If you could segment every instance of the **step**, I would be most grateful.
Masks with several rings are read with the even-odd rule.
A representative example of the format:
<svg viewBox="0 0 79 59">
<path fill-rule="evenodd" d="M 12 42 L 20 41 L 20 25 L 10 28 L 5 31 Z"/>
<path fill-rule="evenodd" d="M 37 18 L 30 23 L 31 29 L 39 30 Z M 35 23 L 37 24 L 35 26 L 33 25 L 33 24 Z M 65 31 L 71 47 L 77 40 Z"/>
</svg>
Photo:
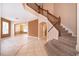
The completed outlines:
<svg viewBox="0 0 79 59">
<path fill-rule="evenodd" d="M 64 33 L 68 33 L 68 30 L 59 30 L 63 33 L 64 31 Z"/>
<path fill-rule="evenodd" d="M 51 50 L 50 45 L 49 47 L 48 43 L 45 44 L 45 49 L 48 55 L 49 56 L 53 56 L 51 55 L 56 56 L 57 55 L 54 50 Z"/>
<path fill-rule="evenodd" d="M 73 45 L 76 45 L 76 41 L 72 40 L 74 39 L 70 40 L 72 39 L 68 39 L 60 37 L 59 40 L 61 40 L 69 43 Z"/>
<path fill-rule="evenodd" d="M 77 38 L 72 36 L 60 36 L 60 38 L 64 39 L 68 40 L 67 39 L 71 41 L 76 42 L 77 40 Z"/>
<path fill-rule="evenodd" d="M 66 29 L 62 26 L 59 27 L 64 29 Z"/>
<path fill-rule="evenodd" d="M 49 42 L 46 44 L 45 43 L 45 47 L 49 56 L 68 56 L 68 54 L 62 52 L 56 47 Z"/>
<path fill-rule="evenodd" d="M 50 56 L 55 56 L 60 55 L 58 53 L 60 52 L 58 51 L 57 50 L 53 45 L 52 49 L 51 47 L 48 43 L 46 44 L 45 45 L 45 49 L 49 57 Z"/>
<path fill-rule="evenodd" d="M 56 46 L 59 50 L 65 53 L 67 53 L 71 55 L 76 55 L 77 52 L 76 49 L 74 49 L 62 43 L 57 40 L 52 40 L 51 44 L 52 42 L 52 45 Z"/>
<path fill-rule="evenodd" d="M 65 39 L 60 39 L 57 41 L 61 41 L 60 42 L 73 48 L 77 47 L 76 46 L 76 44 L 66 40 L 67 39 L 63 40 Z"/>
<path fill-rule="evenodd" d="M 67 30 L 64 28 L 60 28 L 59 26 L 59 30 Z"/>
<path fill-rule="evenodd" d="M 65 31 L 66 32 L 61 32 L 61 34 L 67 34 L 72 35 L 72 33 L 69 33 Z"/>
<path fill-rule="evenodd" d="M 65 32 L 61 33 L 61 36 L 72 36 L 72 34 L 70 33 L 63 33 Z"/>
</svg>

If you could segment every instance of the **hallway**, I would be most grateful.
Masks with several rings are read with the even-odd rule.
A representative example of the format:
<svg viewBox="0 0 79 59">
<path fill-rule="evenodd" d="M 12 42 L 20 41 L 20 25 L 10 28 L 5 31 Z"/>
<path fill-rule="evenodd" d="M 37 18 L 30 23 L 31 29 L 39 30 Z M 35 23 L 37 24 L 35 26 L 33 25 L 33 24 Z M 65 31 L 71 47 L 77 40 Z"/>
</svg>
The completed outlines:
<svg viewBox="0 0 79 59">
<path fill-rule="evenodd" d="M 4 39 L 2 39 L 2 42 L 1 42 L 2 44 L 1 44 L 1 47 L 2 49 L 1 49 L 1 55 L 4 56 L 6 55 L 6 56 L 8 55 L 8 56 L 15 56 L 16 55 L 17 56 L 17 55 L 21 55 L 21 56 L 37 56 L 38 54 L 39 56 L 44 56 L 44 55 L 47 55 L 46 51 L 45 52 L 44 43 L 46 42 L 42 40 L 39 40 L 38 38 L 35 37 L 30 37 L 28 35 L 19 35 L 14 37 L 7 38 L 8 39 L 4 38 Z M 6 40 L 5 40 L 6 39 Z"/>
</svg>

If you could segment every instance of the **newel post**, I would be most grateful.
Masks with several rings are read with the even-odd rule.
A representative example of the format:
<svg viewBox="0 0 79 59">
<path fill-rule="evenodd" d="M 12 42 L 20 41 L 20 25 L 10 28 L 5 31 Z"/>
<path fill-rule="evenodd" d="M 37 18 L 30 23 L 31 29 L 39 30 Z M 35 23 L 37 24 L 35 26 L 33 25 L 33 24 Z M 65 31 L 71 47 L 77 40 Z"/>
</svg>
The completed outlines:
<svg viewBox="0 0 79 59">
<path fill-rule="evenodd" d="M 58 21 L 59 19 L 58 23 L 60 27 L 61 24 L 61 18 L 59 15 Z M 59 30 L 59 36 L 61 36 L 61 30 Z"/>
<path fill-rule="evenodd" d="M 38 6 L 38 13 L 40 13 L 40 6 Z"/>
<path fill-rule="evenodd" d="M 59 25 L 61 25 L 61 17 L 59 15 Z"/>
</svg>

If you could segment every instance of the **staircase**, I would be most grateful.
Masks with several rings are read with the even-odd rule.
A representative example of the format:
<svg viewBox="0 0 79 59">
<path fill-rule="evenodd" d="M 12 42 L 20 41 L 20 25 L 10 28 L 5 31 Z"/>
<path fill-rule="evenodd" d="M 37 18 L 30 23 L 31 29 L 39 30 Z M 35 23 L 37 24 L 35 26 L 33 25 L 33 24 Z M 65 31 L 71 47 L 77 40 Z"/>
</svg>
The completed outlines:
<svg viewBox="0 0 79 59">
<path fill-rule="evenodd" d="M 27 3 L 29 4 L 23 4 L 24 8 L 25 6 L 26 5 L 27 5 L 31 8 L 35 10 L 37 12 L 48 18 L 48 19 L 52 24 L 53 25 L 48 31 L 49 33 L 53 27 L 53 26 L 57 29 L 59 33 L 59 39 L 57 40 L 53 39 L 47 42 L 45 45 L 46 50 L 49 56 L 75 56 L 78 52 L 76 50 L 77 38 L 73 36 L 72 37 L 72 33 L 68 33 L 67 29 L 66 31 L 65 28 L 64 28 L 59 24 L 61 24 L 61 20 L 60 16 L 58 17 L 55 16 L 50 13 L 49 11 L 42 8 L 37 4 L 35 3 Z"/>
<path fill-rule="evenodd" d="M 65 30 L 66 29 L 61 26 L 60 28 L 61 32 L 61 37 L 60 35 L 58 40 L 56 40 L 54 39 L 46 43 L 45 46 L 47 52 L 49 56 L 76 56 L 79 52 L 76 51 L 76 48 L 77 38 L 71 35 L 73 34 L 69 33 L 67 32 L 69 31 Z"/>
<path fill-rule="evenodd" d="M 25 5 L 27 5 L 38 13 L 48 18 L 48 19 L 53 26 L 58 30 L 59 34 L 60 37 L 61 33 L 59 29 L 61 21 L 60 15 L 59 17 L 57 17 L 49 12 L 49 11 L 42 8 L 40 8 L 42 7 L 35 3 L 26 3 L 28 4 L 23 4 L 24 8 L 27 6 Z M 47 31 L 50 31 L 53 27 L 49 30 Z"/>
</svg>

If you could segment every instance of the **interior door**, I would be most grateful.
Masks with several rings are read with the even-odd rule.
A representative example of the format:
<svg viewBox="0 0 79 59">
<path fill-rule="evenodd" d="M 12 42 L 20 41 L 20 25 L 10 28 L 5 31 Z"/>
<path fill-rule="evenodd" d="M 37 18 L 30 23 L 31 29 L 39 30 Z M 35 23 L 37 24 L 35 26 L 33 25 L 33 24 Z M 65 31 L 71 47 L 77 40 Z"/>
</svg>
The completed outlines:
<svg viewBox="0 0 79 59">
<path fill-rule="evenodd" d="M 1 19 L 1 38 L 7 37 L 10 36 L 10 32 L 11 34 L 10 30 L 11 31 L 10 21 L 6 19 L 2 18 Z"/>
<path fill-rule="evenodd" d="M 38 36 L 38 20 L 31 20 L 33 21 L 29 21 L 28 24 L 28 32 L 29 36 L 39 37 Z"/>
</svg>

